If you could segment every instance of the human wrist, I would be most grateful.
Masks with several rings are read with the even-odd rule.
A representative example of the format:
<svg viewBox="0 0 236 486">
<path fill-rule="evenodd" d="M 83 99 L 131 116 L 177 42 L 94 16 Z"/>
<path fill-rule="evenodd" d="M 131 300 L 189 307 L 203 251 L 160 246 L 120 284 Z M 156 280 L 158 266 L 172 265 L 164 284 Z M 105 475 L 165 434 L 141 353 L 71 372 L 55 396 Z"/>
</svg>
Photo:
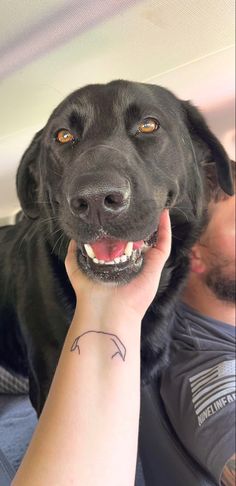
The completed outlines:
<svg viewBox="0 0 236 486">
<path fill-rule="evenodd" d="M 122 313 L 122 312 L 113 308 L 103 310 L 94 308 L 92 309 L 85 306 L 81 306 L 77 305 L 74 314 L 70 328 L 71 327 L 77 328 L 82 330 L 87 329 L 93 327 L 99 330 L 104 331 L 111 329 L 131 329 L 129 330 L 141 329 L 141 320 L 138 316 L 131 312 Z"/>
<path fill-rule="evenodd" d="M 99 363 L 99 368 L 105 376 L 108 370 L 118 370 L 123 362 L 129 363 L 129 366 L 135 366 L 135 363 L 140 363 L 141 333 L 141 321 L 128 315 L 104 313 L 102 317 L 89 310 L 84 306 L 81 307 L 77 306 L 76 310 L 69 329 L 65 343 L 65 349 L 71 351 L 73 355 L 79 354 L 85 360 L 88 366 L 88 362 Z M 108 363 L 112 363 L 114 366 L 107 368 Z"/>
</svg>

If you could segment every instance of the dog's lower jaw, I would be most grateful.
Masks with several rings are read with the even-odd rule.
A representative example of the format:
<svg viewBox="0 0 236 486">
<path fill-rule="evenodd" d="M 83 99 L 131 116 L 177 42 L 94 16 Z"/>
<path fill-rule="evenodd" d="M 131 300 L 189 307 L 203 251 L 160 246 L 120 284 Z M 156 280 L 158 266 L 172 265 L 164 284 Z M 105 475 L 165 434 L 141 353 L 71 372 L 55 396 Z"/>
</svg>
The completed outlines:
<svg viewBox="0 0 236 486">
<path fill-rule="evenodd" d="M 94 263 L 88 256 L 84 256 L 82 252 L 79 249 L 77 252 L 77 261 L 80 268 L 90 279 L 98 281 L 102 283 L 112 283 L 118 285 L 122 285 L 126 284 L 132 280 L 141 270 L 144 260 L 143 254 L 139 254 L 136 258 L 127 260 L 123 263 L 119 264 L 102 264 L 102 265 Z"/>
</svg>

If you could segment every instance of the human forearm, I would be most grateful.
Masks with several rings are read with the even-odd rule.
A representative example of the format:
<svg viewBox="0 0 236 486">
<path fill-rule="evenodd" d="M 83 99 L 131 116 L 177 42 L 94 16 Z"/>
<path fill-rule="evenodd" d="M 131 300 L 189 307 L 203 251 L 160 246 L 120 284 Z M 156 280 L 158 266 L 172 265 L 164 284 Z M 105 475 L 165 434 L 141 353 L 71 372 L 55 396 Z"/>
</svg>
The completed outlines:
<svg viewBox="0 0 236 486">
<path fill-rule="evenodd" d="M 70 242 L 65 263 L 68 276 L 75 292 L 78 307 L 68 333 L 52 386 L 37 429 L 26 456 L 13 484 L 17 486 L 70 486 L 133 486 L 134 482 L 137 450 L 140 398 L 140 346 L 141 320 L 156 294 L 162 269 L 169 255 L 171 246 L 171 231 L 168 211 L 164 211 L 160 217 L 157 244 L 145 254 L 145 261 L 141 272 L 130 282 L 120 286 L 106 284 L 89 279 L 78 267 L 77 252 L 77 245 L 75 241 Z"/>
<path fill-rule="evenodd" d="M 133 486 L 135 470 L 138 432 L 140 385 L 140 335 L 141 323 L 131 317 L 129 322 L 120 319 L 114 311 L 104 319 L 90 311 L 87 315 L 86 305 L 80 313 L 76 313 L 68 333 L 50 393 L 38 427 L 25 459 L 14 482 L 14 486 L 33 484 L 37 486 L 48 484 L 58 486 L 71 484 L 85 486 L 123 485 Z"/>
<path fill-rule="evenodd" d="M 235 486 L 235 482 L 236 476 L 235 472 L 236 470 L 236 454 L 233 454 L 233 455 L 227 462 L 223 470 L 220 483 L 221 485 L 222 486 Z"/>
</svg>

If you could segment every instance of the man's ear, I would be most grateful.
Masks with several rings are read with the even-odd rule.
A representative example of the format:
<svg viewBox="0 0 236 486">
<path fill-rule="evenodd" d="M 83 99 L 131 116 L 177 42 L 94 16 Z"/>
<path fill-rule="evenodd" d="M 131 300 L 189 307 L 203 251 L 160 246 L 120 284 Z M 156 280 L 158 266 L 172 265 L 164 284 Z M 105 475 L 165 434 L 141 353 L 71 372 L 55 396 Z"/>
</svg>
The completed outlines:
<svg viewBox="0 0 236 486">
<path fill-rule="evenodd" d="M 193 273 L 199 274 L 203 273 L 206 269 L 206 267 L 204 261 L 202 257 L 202 250 L 198 242 L 192 247 L 190 255 L 190 268 Z"/>
<path fill-rule="evenodd" d="M 39 190 L 40 176 L 39 163 L 39 159 L 41 147 L 41 142 L 42 134 L 43 130 L 39 130 L 34 137 L 30 145 L 24 154 L 22 158 L 17 172 L 16 183 L 18 197 L 25 215 L 32 219 L 36 219 L 39 214 L 38 196 Z"/>
</svg>

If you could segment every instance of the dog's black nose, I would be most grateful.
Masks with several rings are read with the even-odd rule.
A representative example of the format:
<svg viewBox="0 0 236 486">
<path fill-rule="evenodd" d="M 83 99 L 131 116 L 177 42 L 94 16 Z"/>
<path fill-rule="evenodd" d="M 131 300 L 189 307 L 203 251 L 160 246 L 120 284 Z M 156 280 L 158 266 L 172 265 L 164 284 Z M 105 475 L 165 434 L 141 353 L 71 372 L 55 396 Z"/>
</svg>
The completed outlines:
<svg viewBox="0 0 236 486">
<path fill-rule="evenodd" d="M 72 213 L 81 219 L 94 224 L 100 224 L 127 210 L 129 206 L 131 193 L 129 181 L 128 180 L 117 176 L 112 179 L 109 177 L 96 177 L 92 176 L 85 176 L 80 178 L 76 185 L 76 195 L 72 196 L 69 202 Z"/>
</svg>

